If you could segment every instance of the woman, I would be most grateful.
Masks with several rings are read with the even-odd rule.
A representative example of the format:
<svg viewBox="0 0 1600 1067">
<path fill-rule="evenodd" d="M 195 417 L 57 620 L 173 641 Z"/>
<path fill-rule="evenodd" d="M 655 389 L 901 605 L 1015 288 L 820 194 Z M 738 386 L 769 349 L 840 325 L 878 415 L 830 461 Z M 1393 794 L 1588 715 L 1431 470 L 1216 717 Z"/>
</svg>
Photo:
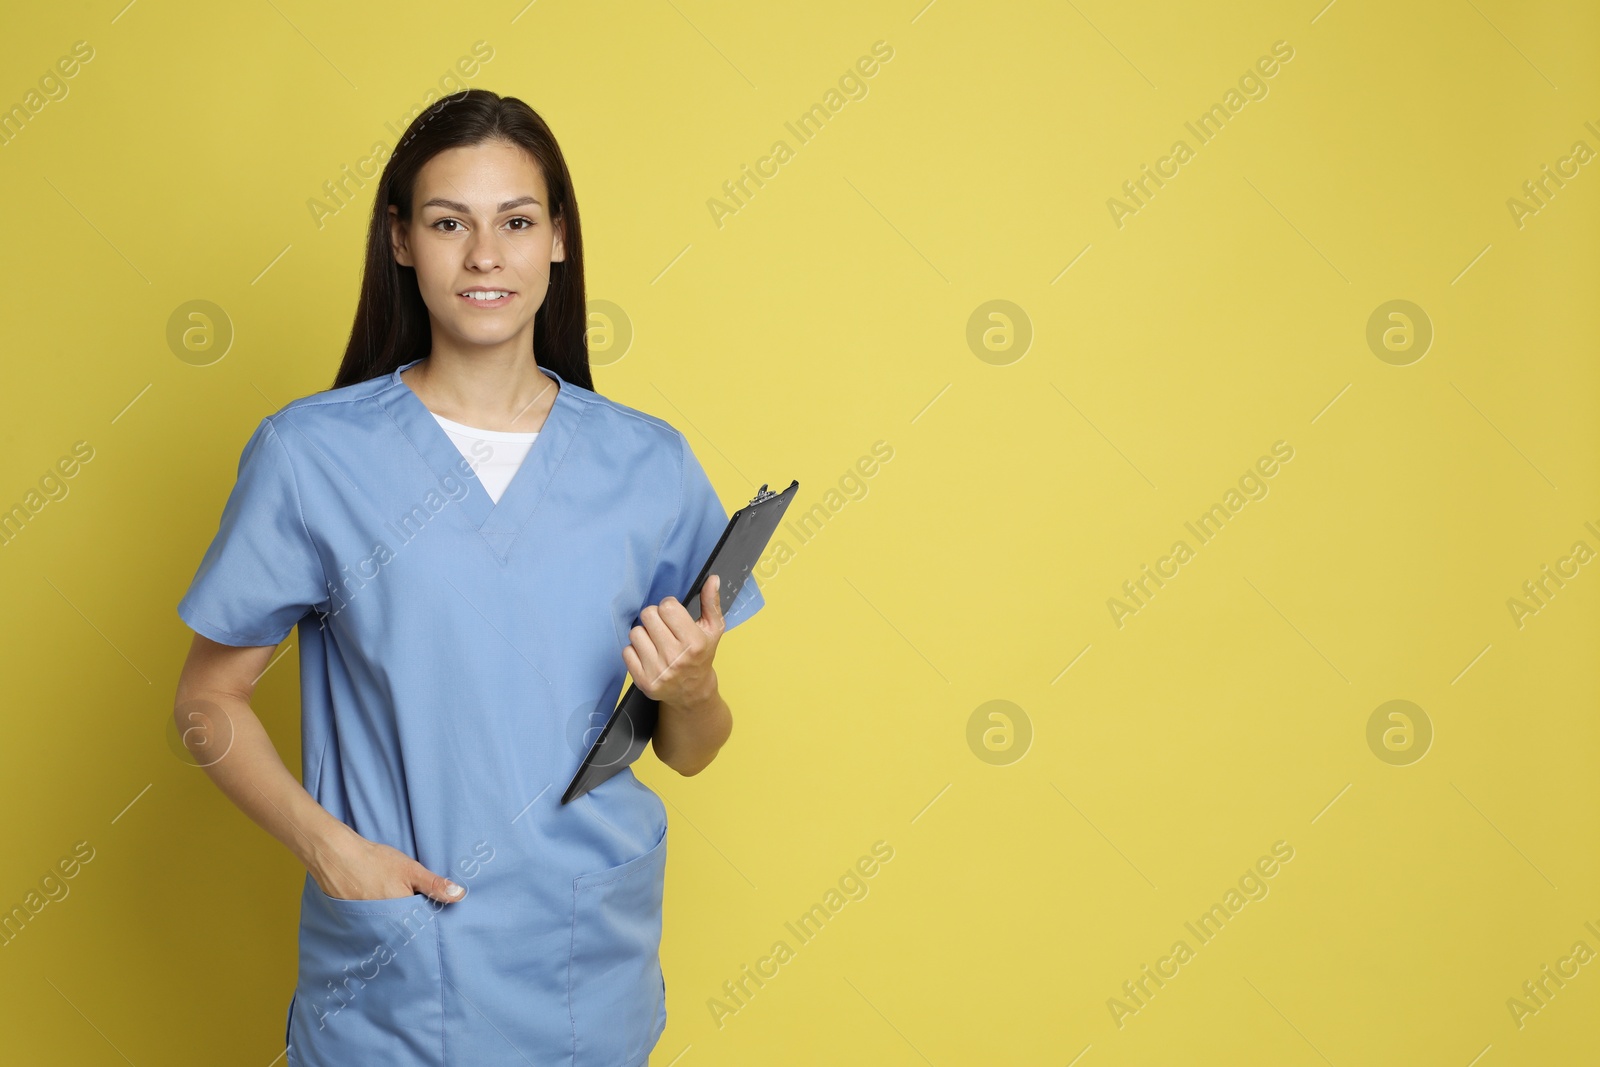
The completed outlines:
<svg viewBox="0 0 1600 1067">
<path fill-rule="evenodd" d="M 558 800 L 629 676 L 662 706 L 653 743 L 660 760 L 686 776 L 705 768 L 732 730 L 712 662 L 722 634 L 764 606 L 753 581 L 723 613 L 710 582 L 699 621 L 680 602 L 729 518 L 684 436 L 665 421 L 599 396 L 589 376 L 579 214 L 564 159 L 547 125 L 520 100 L 474 89 L 437 102 L 414 121 L 384 169 L 376 194 L 356 322 L 333 388 L 292 402 L 260 423 L 246 444 L 220 526 L 177 610 L 196 635 L 179 683 L 176 716 L 193 749 L 227 749 L 205 765 L 218 787 L 307 867 L 300 907 L 298 982 L 288 1010 L 288 1063 L 296 1065 L 644 1065 L 666 1022 L 659 956 L 666 821 L 663 803 L 627 769 L 566 806 Z M 287 771 L 248 704 L 253 685 L 294 626 L 299 625 L 304 787 Z"/>
</svg>

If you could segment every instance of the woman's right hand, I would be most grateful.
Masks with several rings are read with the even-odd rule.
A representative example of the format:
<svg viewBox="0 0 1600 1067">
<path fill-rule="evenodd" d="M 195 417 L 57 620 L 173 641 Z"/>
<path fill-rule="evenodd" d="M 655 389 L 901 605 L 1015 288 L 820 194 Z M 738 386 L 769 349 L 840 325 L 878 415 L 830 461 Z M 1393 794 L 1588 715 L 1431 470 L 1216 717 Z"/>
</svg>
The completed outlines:
<svg viewBox="0 0 1600 1067">
<path fill-rule="evenodd" d="M 236 646 L 221 644 L 196 632 L 179 680 L 174 705 L 174 729 L 193 759 L 240 810 L 289 849 L 329 897 L 350 900 L 399 899 L 419 892 L 442 903 L 460 902 L 467 892 L 398 850 L 367 840 L 320 805 L 288 770 L 249 702 L 256 684 L 269 667 L 277 646 Z"/>
<path fill-rule="evenodd" d="M 391 846 L 371 841 L 350 830 L 337 848 L 323 850 L 308 870 L 324 894 L 335 899 L 352 900 L 398 899 L 418 892 L 441 903 L 454 903 L 464 899 L 465 889 L 441 875 L 435 874 L 418 861 Z"/>
</svg>

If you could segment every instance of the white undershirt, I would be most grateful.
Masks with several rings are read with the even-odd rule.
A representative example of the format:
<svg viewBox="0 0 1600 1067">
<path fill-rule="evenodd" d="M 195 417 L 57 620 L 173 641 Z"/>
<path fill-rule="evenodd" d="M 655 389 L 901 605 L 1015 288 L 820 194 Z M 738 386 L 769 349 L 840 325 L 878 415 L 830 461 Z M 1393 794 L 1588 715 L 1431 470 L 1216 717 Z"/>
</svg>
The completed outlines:
<svg viewBox="0 0 1600 1067">
<path fill-rule="evenodd" d="M 430 412 L 469 463 L 493 501 L 497 503 L 530 450 L 539 432 L 515 432 L 497 431 L 467 426 Z"/>
</svg>

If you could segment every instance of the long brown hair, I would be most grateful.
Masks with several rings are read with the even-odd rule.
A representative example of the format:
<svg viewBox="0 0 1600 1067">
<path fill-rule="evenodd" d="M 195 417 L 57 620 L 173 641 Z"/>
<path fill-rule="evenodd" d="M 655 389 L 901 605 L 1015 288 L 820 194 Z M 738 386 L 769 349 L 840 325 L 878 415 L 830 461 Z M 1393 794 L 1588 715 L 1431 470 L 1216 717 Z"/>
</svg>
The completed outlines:
<svg viewBox="0 0 1600 1067">
<path fill-rule="evenodd" d="M 522 100 L 481 89 L 468 89 L 437 100 L 414 119 L 384 167 L 374 198 L 359 301 L 346 351 L 332 386 L 336 388 L 372 379 L 429 354 L 432 345 L 429 317 L 413 268 L 399 265 L 394 258 L 388 209 L 393 204 L 402 222 L 411 222 L 415 180 L 424 164 L 441 151 L 499 140 L 520 146 L 539 164 L 547 185 L 551 225 L 560 225 L 566 260 L 550 264 L 549 290 L 535 316 L 534 353 L 537 363 L 556 372 L 565 381 L 593 390 L 588 357 L 582 242 L 578 208 L 569 173 L 556 139 L 544 120 Z"/>
</svg>

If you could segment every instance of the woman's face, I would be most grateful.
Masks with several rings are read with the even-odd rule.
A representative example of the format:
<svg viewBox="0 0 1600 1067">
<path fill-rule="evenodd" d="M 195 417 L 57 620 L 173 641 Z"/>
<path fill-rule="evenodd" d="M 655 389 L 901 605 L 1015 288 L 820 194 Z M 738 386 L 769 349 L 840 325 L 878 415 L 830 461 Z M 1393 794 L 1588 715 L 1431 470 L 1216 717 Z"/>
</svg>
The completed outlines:
<svg viewBox="0 0 1600 1067">
<path fill-rule="evenodd" d="M 566 259 L 561 238 L 549 215 L 546 184 L 539 166 L 520 147 L 497 141 L 439 152 L 422 167 L 415 184 L 413 218 L 409 225 L 400 222 L 396 207 L 390 206 L 391 234 L 397 263 L 414 268 L 423 301 L 430 313 L 435 344 L 451 344 L 464 348 L 505 346 L 519 352 L 532 350 L 534 316 L 548 292 L 550 264 Z M 485 302 L 466 294 L 476 288 L 510 293 Z"/>
</svg>

